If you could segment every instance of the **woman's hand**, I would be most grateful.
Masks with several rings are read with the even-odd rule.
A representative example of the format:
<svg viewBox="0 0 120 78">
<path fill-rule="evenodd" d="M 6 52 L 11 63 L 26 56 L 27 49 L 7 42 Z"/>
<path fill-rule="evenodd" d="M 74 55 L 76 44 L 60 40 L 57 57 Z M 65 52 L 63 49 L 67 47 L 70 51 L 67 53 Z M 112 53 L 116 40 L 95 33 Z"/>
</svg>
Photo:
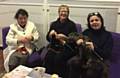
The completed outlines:
<svg viewBox="0 0 120 78">
<path fill-rule="evenodd" d="M 57 40 L 62 39 L 64 40 L 68 37 L 63 34 L 57 34 L 56 37 L 56 39 L 59 39 Z"/>
<path fill-rule="evenodd" d="M 29 35 L 25 37 L 28 41 L 32 41 L 33 40 L 33 36 L 31 35 Z"/>
<path fill-rule="evenodd" d="M 49 37 L 53 38 L 51 37 L 55 36 L 56 38 L 57 32 L 55 30 L 51 30 L 49 34 Z"/>
<path fill-rule="evenodd" d="M 56 37 L 56 39 L 60 41 L 63 45 L 66 43 L 67 36 L 66 36 L 63 34 L 57 34 Z"/>
<path fill-rule="evenodd" d="M 30 41 L 25 37 L 19 37 L 18 39 L 18 43 L 28 43 Z"/>
<path fill-rule="evenodd" d="M 93 42 L 86 42 L 85 45 L 86 43 L 87 47 L 93 50 L 94 50 L 94 47 Z"/>
<path fill-rule="evenodd" d="M 77 45 L 79 45 L 83 43 L 83 39 L 78 39 L 76 42 Z"/>
<path fill-rule="evenodd" d="M 18 43 L 27 43 L 33 40 L 33 36 L 31 35 L 27 35 L 29 36 L 22 36 L 18 37 Z"/>
</svg>

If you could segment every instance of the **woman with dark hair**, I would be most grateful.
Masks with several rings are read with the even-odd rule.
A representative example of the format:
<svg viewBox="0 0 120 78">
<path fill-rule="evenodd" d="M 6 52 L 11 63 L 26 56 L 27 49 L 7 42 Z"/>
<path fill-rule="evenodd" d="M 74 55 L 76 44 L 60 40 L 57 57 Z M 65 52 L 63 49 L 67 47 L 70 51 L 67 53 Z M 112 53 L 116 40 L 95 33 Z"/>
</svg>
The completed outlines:
<svg viewBox="0 0 120 78">
<path fill-rule="evenodd" d="M 12 70 L 19 65 L 26 65 L 27 59 L 29 55 L 33 52 L 33 45 L 36 40 L 38 40 L 39 35 L 36 29 L 36 27 L 33 22 L 28 21 L 28 13 L 27 11 L 23 9 L 19 9 L 16 13 L 15 15 L 15 19 L 18 21 L 15 23 L 10 25 L 10 29 L 6 37 L 6 42 L 8 46 L 6 49 L 5 49 L 8 55 L 7 55 L 4 63 L 6 71 L 8 72 Z"/>
<path fill-rule="evenodd" d="M 87 19 L 88 25 L 88 29 L 87 29 L 82 33 L 92 39 L 94 45 L 94 49 L 104 60 L 105 61 L 110 60 L 112 48 L 113 46 L 113 42 L 111 33 L 105 29 L 104 22 L 103 18 L 99 12 L 94 12 L 89 14 Z"/>
<path fill-rule="evenodd" d="M 111 54 L 112 50 L 113 44 L 112 36 L 110 32 L 106 30 L 104 26 L 104 22 L 103 18 L 99 12 L 92 12 L 94 13 L 89 13 L 87 19 L 88 25 L 88 29 L 86 29 L 83 33 L 83 35 L 88 36 L 92 41 L 88 43 L 93 47 L 91 47 L 91 51 L 89 51 L 93 54 L 89 56 L 88 59 L 83 65 L 82 61 L 85 59 L 82 59 L 83 55 L 82 56 L 78 55 L 77 55 L 71 59 L 69 60 L 68 64 L 69 74 L 69 78 L 74 78 L 72 77 L 79 78 L 102 78 L 103 76 L 103 72 L 106 68 L 107 70 L 106 63 L 107 65 L 106 61 L 110 61 Z M 85 52 L 81 51 L 79 51 L 83 54 Z M 85 57 L 88 56 L 86 53 Z M 89 61 L 90 57 L 92 59 Z M 107 71 L 108 73 L 108 70 Z"/>
</svg>

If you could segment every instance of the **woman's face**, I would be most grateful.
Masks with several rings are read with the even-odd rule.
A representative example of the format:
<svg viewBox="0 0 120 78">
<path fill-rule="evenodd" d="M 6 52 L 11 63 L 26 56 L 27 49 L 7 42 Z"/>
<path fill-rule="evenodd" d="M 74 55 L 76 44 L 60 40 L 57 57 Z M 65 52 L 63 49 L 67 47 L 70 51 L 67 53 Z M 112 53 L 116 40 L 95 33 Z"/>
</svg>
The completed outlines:
<svg viewBox="0 0 120 78">
<path fill-rule="evenodd" d="M 69 14 L 68 11 L 69 10 L 65 7 L 61 7 L 60 11 L 59 12 L 59 17 L 61 21 L 63 21 L 67 19 Z"/>
<path fill-rule="evenodd" d="M 97 30 L 101 28 L 102 24 L 101 19 L 97 16 L 91 16 L 89 20 L 90 24 L 90 27 L 95 30 Z"/>
<path fill-rule="evenodd" d="M 28 17 L 26 15 L 22 15 L 20 14 L 17 19 L 18 24 L 22 27 L 24 28 L 27 23 L 27 21 Z"/>
</svg>

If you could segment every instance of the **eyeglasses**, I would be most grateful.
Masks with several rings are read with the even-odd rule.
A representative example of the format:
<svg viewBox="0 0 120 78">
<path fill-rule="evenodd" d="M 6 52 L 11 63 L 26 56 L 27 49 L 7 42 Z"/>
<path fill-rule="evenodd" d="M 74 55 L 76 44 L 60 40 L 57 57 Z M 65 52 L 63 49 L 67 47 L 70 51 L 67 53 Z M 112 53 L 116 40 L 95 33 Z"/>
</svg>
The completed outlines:
<svg viewBox="0 0 120 78">
<path fill-rule="evenodd" d="M 99 15 L 101 14 L 98 12 L 91 12 L 93 13 L 89 13 L 88 16 Z"/>
<path fill-rule="evenodd" d="M 67 11 L 58 11 L 61 12 L 69 12 Z"/>
</svg>

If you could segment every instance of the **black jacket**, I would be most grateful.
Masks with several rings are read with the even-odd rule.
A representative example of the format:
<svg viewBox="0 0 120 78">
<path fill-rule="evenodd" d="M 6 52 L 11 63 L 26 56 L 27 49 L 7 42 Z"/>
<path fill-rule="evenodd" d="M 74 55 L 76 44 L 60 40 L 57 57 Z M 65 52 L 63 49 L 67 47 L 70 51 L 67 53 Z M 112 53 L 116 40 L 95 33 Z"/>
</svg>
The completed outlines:
<svg viewBox="0 0 120 78">
<path fill-rule="evenodd" d="M 47 40 L 50 42 L 49 34 L 51 30 L 55 30 L 58 34 L 61 33 L 67 36 L 69 36 L 67 35 L 73 32 L 77 32 L 76 26 L 74 22 L 68 19 L 65 19 L 67 20 L 63 23 L 61 23 L 59 17 L 57 20 L 51 23 L 49 31 L 47 34 Z"/>
<path fill-rule="evenodd" d="M 96 52 L 105 60 L 109 59 L 110 61 L 111 53 L 112 53 L 113 41 L 112 36 L 110 32 L 106 31 L 104 27 L 100 28 L 102 29 L 97 30 L 97 31 L 90 28 L 85 30 L 83 33 L 83 35 L 85 35 L 92 39 L 93 43 L 95 47 L 95 52 Z"/>
</svg>

